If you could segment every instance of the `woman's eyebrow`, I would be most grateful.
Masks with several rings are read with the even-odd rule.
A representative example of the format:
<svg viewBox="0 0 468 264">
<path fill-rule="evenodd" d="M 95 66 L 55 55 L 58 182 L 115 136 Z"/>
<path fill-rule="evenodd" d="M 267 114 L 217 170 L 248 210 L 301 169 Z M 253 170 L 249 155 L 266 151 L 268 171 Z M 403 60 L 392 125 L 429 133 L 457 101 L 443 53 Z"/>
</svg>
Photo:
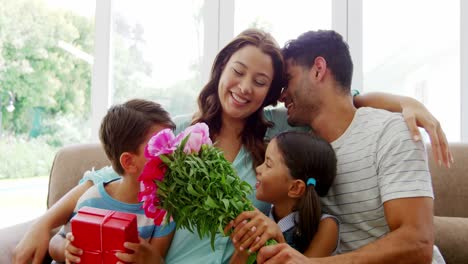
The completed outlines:
<svg viewBox="0 0 468 264">
<path fill-rule="evenodd" d="M 271 77 L 267 74 L 263 72 L 259 72 L 256 74 L 261 75 L 269 79 L 271 79 Z M 234 63 L 239 64 L 245 68 L 248 68 L 248 66 L 242 62 L 240 61 L 234 61 Z"/>
</svg>

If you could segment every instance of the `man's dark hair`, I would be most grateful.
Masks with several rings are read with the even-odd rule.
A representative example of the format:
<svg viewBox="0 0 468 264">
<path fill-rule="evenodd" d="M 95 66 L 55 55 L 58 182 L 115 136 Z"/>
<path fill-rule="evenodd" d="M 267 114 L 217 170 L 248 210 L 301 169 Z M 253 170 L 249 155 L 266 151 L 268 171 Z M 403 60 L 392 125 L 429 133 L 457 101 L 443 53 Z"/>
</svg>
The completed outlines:
<svg viewBox="0 0 468 264">
<path fill-rule="evenodd" d="M 134 99 L 122 104 L 117 104 L 111 107 L 102 121 L 99 133 L 100 140 L 107 156 L 111 162 L 113 169 L 121 176 L 124 172 L 120 162 L 120 155 L 125 152 L 138 153 L 139 146 L 144 142 L 150 129 L 155 125 L 161 125 L 169 128 L 174 129 L 175 125 L 170 118 L 168 113 L 158 104 L 154 102 L 140 99 Z"/>
<path fill-rule="evenodd" d="M 285 61 L 291 60 L 292 63 L 308 69 L 312 67 L 316 58 L 320 56 L 326 60 L 328 69 L 330 69 L 337 82 L 349 93 L 351 85 L 353 70 L 353 65 L 349 50 L 349 46 L 343 39 L 341 35 L 332 30 L 320 30 L 316 31 L 309 31 L 301 35 L 296 39 L 288 41 L 282 51 Z"/>
</svg>

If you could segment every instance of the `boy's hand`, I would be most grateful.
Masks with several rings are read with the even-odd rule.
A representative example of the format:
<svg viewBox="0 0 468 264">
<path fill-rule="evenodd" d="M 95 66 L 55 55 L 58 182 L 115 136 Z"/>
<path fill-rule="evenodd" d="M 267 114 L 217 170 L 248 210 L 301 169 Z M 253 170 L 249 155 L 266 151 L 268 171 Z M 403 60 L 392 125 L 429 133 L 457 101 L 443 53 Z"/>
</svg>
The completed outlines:
<svg viewBox="0 0 468 264">
<path fill-rule="evenodd" d="M 65 258 L 65 262 L 68 264 L 75 263 L 79 263 L 81 259 L 80 258 L 79 256 L 81 256 L 83 252 L 80 248 L 75 247 L 72 243 L 74 241 L 74 237 L 72 233 L 70 232 L 66 234 L 65 247 L 65 254 L 64 252 Z"/>
<path fill-rule="evenodd" d="M 149 243 L 145 240 L 140 237 L 139 238 L 140 243 L 125 242 L 124 247 L 134 252 L 132 253 L 117 252 L 115 255 L 118 259 L 122 261 L 117 264 L 123 264 L 123 262 L 134 263 L 147 263 L 151 264 L 164 263 L 164 261 L 159 252 L 155 251 Z"/>
</svg>

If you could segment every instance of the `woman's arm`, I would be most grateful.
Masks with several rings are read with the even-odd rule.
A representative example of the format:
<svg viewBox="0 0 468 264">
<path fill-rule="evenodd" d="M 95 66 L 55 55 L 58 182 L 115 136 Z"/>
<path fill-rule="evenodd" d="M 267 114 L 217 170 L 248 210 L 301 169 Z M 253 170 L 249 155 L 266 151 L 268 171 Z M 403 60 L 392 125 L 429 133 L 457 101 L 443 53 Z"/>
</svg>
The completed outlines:
<svg viewBox="0 0 468 264">
<path fill-rule="evenodd" d="M 339 229 L 338 224 L 333 218 L 329 217 L 324 219 L 320 221 L 318 229 L 307 249 L 304 253 L 305 256 L 309 257 L 322 257 L 331 256 L 334 251 L 336 250 L 337 246 L 339 233 Z"/>
<path fill-rule="evenodd" d="M 417 126 L 424 128 L 430 137 L 431 141 L 432 149 L 434 160 L 438 161 L 440 165 L 444 164 L 448 169 L 453 162 L 453 158 L 449 148 L 446 136 L 440 125 L 439 121 L 434 117 L 424 105 L 415 99 L 409 97 L 377 92 L 372 92 L 365 94 L 354 96 L 354 103 L 357 108 L 365 106 L 368 107 L 383 109 L 393 112 L 401 112 L 415 141 L 421 140 L 421 136 Z"/>
</svg>

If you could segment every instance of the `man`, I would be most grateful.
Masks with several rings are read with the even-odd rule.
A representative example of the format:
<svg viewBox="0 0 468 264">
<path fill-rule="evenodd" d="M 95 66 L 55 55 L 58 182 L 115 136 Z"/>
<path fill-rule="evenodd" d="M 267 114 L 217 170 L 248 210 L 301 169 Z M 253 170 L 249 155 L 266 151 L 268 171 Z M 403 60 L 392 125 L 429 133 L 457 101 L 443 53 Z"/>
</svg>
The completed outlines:
<svg viewBox="0 0 468 264">
<path fill-rule="evenodd" d="M 337 177 L 327 196 L 321 200 L 325 212 L 335 215 L 343 222 L 340 228 L 342 254 L 322 259 L 309 259 L 285 244 L 261 248 L 257 262 L 279 263 L 431 263 L 433 256 L 436 263 L 444 263 L 438 251 L 433 251 L 433 194 L 430 174 L 426 162 L 426 153 L 422 142 L 413 141 L 410 133 L 401 115 L 371 108 L 355 108 L 350 94 L 353 66 L 348 47 L 339 34 L 333 31 L 310 31 L 287 43 L 283 51 L 287 63 L 288 85 L 281 98 L 288 110 L 288 122 L 292 125 L 307 125 L 313 128 L 316 133 L 331 143 L 336 153 L 338 162 Z"/>
</svg>

